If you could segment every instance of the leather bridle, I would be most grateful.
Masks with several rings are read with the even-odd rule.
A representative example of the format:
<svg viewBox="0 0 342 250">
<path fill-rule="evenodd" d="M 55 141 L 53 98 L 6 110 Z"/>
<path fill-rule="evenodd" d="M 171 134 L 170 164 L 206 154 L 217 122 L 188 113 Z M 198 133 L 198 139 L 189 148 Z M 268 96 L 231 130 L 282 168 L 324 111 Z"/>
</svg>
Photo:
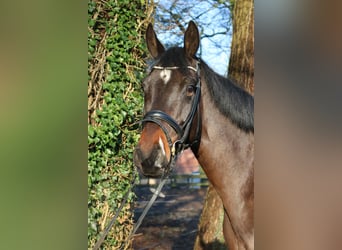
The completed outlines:
<svg viewBox="0 0 342 250">
<path fill-rule="evenodd" d="M 199 110 L 199 106 L 201 93 L 200 66 L 199 60 L 197 63 L 197 67 L 187 66 L 187 68 L 196 72 L 197 76 L 197 82 L 195 88 L 195 94 L 192 103 L 191 109 L 187 117 L 182 125 L 179 125 L 171 116 L 164 112 L 160 110 L 152 110 L 146 113 L 142 120 L 143 125 L 147 122 L 152 122 L 156 124 L 161 128 L 165 135 L 167 139 L 168 145 L 170 149 L 171 155 L 169 163 L 167 167 L 168 168 L 170 167 L 171 163 L 175 161 L 175 160 L 182 151 L 190 147 L 196 156 L 199 147 L 201 136 L 201 119 Z M 197 123 L 196 133 L 194 139 L 190 142 L 190 131 L 196 112 L 197 112 Z M 173 143 L 169 133 L 169 132 L 165 126 L 165 123 L 171 127 L 175 131 L 177 135 L 177 140 Z M 166 67 L 154 66 L 153 69 L 166 70 L 173 70 L 181 68 L 179 67 Z"/>
</svg>

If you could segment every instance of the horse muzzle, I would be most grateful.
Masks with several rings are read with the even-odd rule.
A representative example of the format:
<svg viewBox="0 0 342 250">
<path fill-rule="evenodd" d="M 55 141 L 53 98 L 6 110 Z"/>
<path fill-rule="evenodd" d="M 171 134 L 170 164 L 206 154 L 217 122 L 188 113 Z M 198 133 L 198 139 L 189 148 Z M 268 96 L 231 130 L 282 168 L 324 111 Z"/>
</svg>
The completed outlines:
<svg viewBox="0 0 342 250">
<path fill-rule="evenodd" d="M 149 152 L 143 152 L 139 146 L 139 144 L 135 149 L 133 155 L 134 164 L 141 170 L 142 174 L 146 176 L 147 177 L 159 178 L 160 177 L 165 173 L 169 166 L 169 161 L 166 156 L 164 151 L 159 147 L 157 145 Z"/>
</svg>

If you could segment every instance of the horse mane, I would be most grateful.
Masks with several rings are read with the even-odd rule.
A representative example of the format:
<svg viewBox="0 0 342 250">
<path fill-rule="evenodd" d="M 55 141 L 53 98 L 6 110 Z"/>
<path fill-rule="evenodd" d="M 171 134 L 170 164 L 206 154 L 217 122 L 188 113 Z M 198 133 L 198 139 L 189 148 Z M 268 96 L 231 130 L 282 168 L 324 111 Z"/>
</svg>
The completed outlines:
<svg viewBox="0 0 342 250">
<path fill-rule="evenodd" d="M 217 107 L 222 114 L 231 120 L 234 125 L 247 132 L 254 132 L 254 98 L 246 91 L 238 86 L 231 80 L 220 75 L 216 73 L 201 59 L 201 69 L 205 73 L 201 75 L 204 76 L 205 83 L 207 84 L 210 95 L 214 102 Z"/>
<path fill-rule="evenodd" d="M 208 87 L 211 98 L 213 99 L 215 104 L 221 113 L 228 118 L 238 127 L 246 132 L 254 132 L 254 98 L 249 93 L 238 86 L 231 80 L 216 73 L 202 60 L 200 62 L 202 74 L 204 71 L 204 80 Z M 188 65 L 188 61 L 185 56 L 184 49 L 179 47 L 172 47 L 163 53 L 160 58 L 151 63 L 149 68 L 151 69 L 155 64 L 164 67 L 178 66 L 185 74 L 188 70 L 187 65 Z"/>
</svg>

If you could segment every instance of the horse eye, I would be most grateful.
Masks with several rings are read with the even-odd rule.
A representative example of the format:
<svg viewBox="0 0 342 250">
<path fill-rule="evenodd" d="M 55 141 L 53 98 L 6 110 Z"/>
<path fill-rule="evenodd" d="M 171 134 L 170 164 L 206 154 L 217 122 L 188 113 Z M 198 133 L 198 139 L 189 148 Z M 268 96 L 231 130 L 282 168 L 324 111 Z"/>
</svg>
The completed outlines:
<svg viewBox="0 0 342 250">
<path fill-rule="evenodd" d="M 195 91 L 195 87 L 192 85 L 188 85 L 186 88 L 186 92 L 187 96 L 192 96 L 193 95 Z"/>
</svg>

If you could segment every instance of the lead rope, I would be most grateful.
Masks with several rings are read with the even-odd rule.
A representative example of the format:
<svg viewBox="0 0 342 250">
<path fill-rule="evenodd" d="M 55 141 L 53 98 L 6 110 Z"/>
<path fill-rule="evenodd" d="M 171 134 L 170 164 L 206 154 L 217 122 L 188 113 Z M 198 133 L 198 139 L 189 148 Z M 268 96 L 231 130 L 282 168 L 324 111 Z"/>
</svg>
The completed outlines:
<svg viewBox="0 0 342 250">
<path fill-rule="evenodd" d="M 156 190 L 151 198 L 149 202 L 145 207 L 137 222 L 134 225 L 133 229 L 129 235 L 125 243 L 119 250 L 125 249 L 124 248 L 134 235 L 140 226 L 143 220 L 155 201 L 156 199 L 159 195 L 170 174 L 174 168 L 175 163 L 178 157 L 178 155 L 171 155 L 168 171 L 164 172 L 163 176 L 159 179 L 161 180 Z"/>
<path fill-rule="evenodd" d="M 159 195 L 162 189 L 168 178 L 166 177 L 169 175 L 163 175 L 159 184 L 157 188 L 149 202 L 145 207 L 137 222 L 134 226 L 133 229 L 127 239 L 125 243 L 119 250 L 122 250 L 131 239 L 134 235 L 140 226 L 143 220 L 148 212 L 152 206 L 156 199 Z"/>
<path fill-rule="evenodd" d="M 140 226 L 147 213 L 148 212 L 155 201 L 156 199 L 159 195 L 163 187 L 167 180 L 167 178 L 163 178 L 165 179 L 162 179 L 158 186 L 157 190 L 154 193 L 151 199 L 144 209 L 133 229 L 128 238 L 126 242 L 129 242 L 136 232 Z M 123 249 L 121 246 L 120 250 Z"/>
</svg>

